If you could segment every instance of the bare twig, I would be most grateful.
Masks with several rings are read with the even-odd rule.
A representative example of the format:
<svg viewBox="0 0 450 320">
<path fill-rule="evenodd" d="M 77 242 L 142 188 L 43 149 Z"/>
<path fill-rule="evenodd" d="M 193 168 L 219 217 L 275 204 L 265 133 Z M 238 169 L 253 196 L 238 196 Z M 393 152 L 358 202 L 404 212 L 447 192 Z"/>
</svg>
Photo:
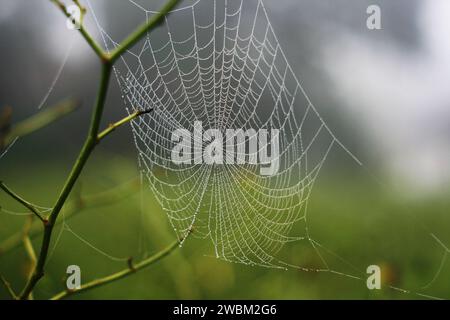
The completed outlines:
<svg viewBox="0 0 450 320">
<path fill-rule="evenodd" d="M 2 137 L 0 143 L 0 149 L 5 149 L 19 137 L 23 137 L 41 129 L 49 125 L 63 117 L 72 112 L 79 107 L 80 103 L 72 99 L 68 99 L 44 110 L 31 117 L 24 120 L 11 127 L 3 132 Z"/>
<path fill-rule="evenodd" d="M 0 276 L 0 280 L 10 295 L 12 299 L 17 300 L 17 298 L 18 298 L 13 289 L 10 283 L 1 275 Z"/>
<path fill-rule="evenodd" d="M 78 8 L 79 8 L 81 15 L 80 20 L 80 24 L 83 24 L 84 17 L 87 11 L 87 9 L 83 6 L 81 4 L 79 0 L 73 0 L 73 1 Z"/>
<path fill-rule="evenodd" d="M 36 267 L 30 279 L 26 285 L 20 296 L 21 299 L 28 299 L 30 293 L 33 289 L 38 281 L 43 277 L 45 264 L 47 257 L 53 229 L 60 212 L 88 159 L 95 147 L 96 143 L 96 138 L 105 103 L 112 66 L 111 64 L 103 64 L 101 81 L 96 104 L 93 113 L 90 127 L 88 135 L 77 159 L 66 181 L 45 225 L 44 235 L 39 256 Z"/>
<path fill-rule="evenodd" d="M 160 11 L 152 16 L 147 22 L 143 24 L 139 27 L 122 42 L 110 55 L 110 61 L 113 62 L 119 58 L 130 48 L 144 36 L 148 32 L 152 30 L 162 23 L 164 19 L 168 14 L 181 0 L 169 0 L 160 10 Z"/>
<path fill-rule="evenodd" d="M 136 193 L 139 189 L 139 183 L 137 179 L 133 179 L 133 180 L 105 191 L 93 195 L 81 196 L 66 203 L 64 207 L 65 220 L 67 221 L 85 209 L 90 209 L 114 203 L 122 200 Z M 23 236 L 23 232 L 19 231 L 3 241 L 0 245 L 0 256 L 19 246 L 21 244 Z M 35 219 L 28 230 L 28 236 L 32 239 L 37 235 L 42 233 L 42 224 Z M 58 220 L 57 225 L 61 223 L 61 220 Z"/>
<path fill-rule="evenodd" d="M 146 110 L 141 110 L 137 111 L 122 119 L 116 122 L 109 125 L 108 128 L 98 134 L 97 139 L 98 143 L 99 142 L 108 135 L 119 127 L 146 113 L 150 113 L 153 109 L 150 109 Z"/>
<path fill-rule="evenodd" d="M 85 14 L 85 10 L 81 10 L 82 17 L 81 18 L 79 30 L 80 33 L 93 50 L 102 61 L 106 61 L 108 58 L 108 56 L 101 47 L 93 38 L 87 31 L 84 27 L 82 22 L 84 14 Z M 50 0 L 57 5 L 57 6 L 67 18 L 71 18 L 71 15 L 68 10 L 65 4 L 63 3 L 59 0 Z"/>
<path fill-rule="evenodd" d="M 33 220 L 33 216 L 29 216 L 29 218 L 26 223 L 24 227 L 23 234 L 23 241 L 24 247 L 30 262 L 29 270 L 30 270 L 28 275 L 27 273 L 27 280 L 31 277 L 31 273 L 34 269 L 37 261 L 36 254 L 29 236 L 29 231 L 31 227 Z M 30 295 L 30 299 L 33 299 L 33 296 L 31 292 Z"/>
<path fill-rule="evenodd" d="M 4 183 L 0 181 L 0 188 L 7 194 L 22 205 L 28 209 L 36 216 L 45 224 L 47 223 L 47 219 L 44 218 L 36 207 L 36 206 L 27 201 L 17 194 L 7 187 Z"/>
<path fill-rule="evenodd" d="M 0 150 L 5 149 L 12 143 L 11 141 L 7 146 L 6 141 L 6 137 L 8 136 L 11 129 L 12 109 L 9 105 L 1 109 L 0 112 Z"/>
<path fill-rule="evenodd" d="M 111 54 L 106 54 L 81 25 L 79 30 L 89 44 L 99 57 L 102 64 L 102 70 L 100 84 L 98 91 L 97 98 L 92 114 L 91 122 L 87 137 L 76 161 L 49 216 L 48 221 L 45 225 L 44 233 L 41 247 L 37 263 L 32 275 L 20 295 L 20 299 L 28 299 L 30 294 L 38 282 L 43 276 L 53 230 L 61 210 L 72 190 L 93 150 L 97 144 L 98 140 L 99 128 L 104 108 L 110 80 L 113 63 L 125 52 L 145 35 L 159 24 L 167 13 L 178 4 L 179 0 L 169 0 L 165 6 L 147 22 L 139 28 L 121 43 L 115 51 Z M 70 16 L 65 5 L 58 0 L 51 0 L 57 4 L 68 17 Z"/>
<path fill-rule="evenodd" d="M 32 216 L 30 216 L 30 217 L 25 225 L 23 233 L 23 243 L 28 256 L 32 265 L 32 270 L 37 260 L 35 252 L 29 236 L 29 232 L 32 225 Z"/>
<path fill-rule="evenodd" d="M 67 290 L 60 293 L 51 298 L 51 300 L 59 300 L 64 299 L 72 295 L 77 294 L 111 283 L 126 277 L 139 271 L 159 261 L 171 253 L 177 248 L 178 248 L 183 241 L 191 232 L 189 232 L 184 238 L 174 242 L 166 248 L 151 256 L 135 264 L 134 264 L 130 258 L 127 262 L 127 268 L 118 272 L 112 274 L 108 276 L 91 281 L 83 285 L 79 289 L 73 290 Z"/>
</svg>

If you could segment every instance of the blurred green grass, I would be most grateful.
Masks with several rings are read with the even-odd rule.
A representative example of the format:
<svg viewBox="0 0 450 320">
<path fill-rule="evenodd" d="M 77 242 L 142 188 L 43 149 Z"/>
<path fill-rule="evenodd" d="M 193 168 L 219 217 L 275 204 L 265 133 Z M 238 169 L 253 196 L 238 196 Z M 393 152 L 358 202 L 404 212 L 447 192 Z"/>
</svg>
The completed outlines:
<svg viewBox="0 0 450 320">
<path fill-rule="evenodd" d="M 414 292 L 445 298 L 450 298 L 450 262 L 445 265 L 439 275 L 429 287 L 424 288 L 436 274 L 445 251 L 429 234 L 434 233 L 446 244 L 450 244 L 450 232 L 449 199 L 444 196 L 421 198 L 408 198 L 384 189 L 362 174 L 344 172 L 339 175 L 321 174 L 310 198 L 308 209 L 308 223 L 311 237 L 321 245 L 316 252 L 309 242 L 301 241 L 285 247 L 280 254 L 289 263 L 311 268 L 324 268 L 318 253 L 325 259 L 332 270 L 345 274 L 364 276 L 367 265 L 377 264 L 382 267 L 383 290 L 368 291 L 365 282 L 336 274 L 324 272 L 306 272 L 292 268 L 286 271 L 228 263 L 212 257 L 212 246 L 208 240 L 192 238 L 163 261 L 124 280 L 75 296 L 76 299 L 318 299 L 407 299 L 422 298 Z M 139 194 L 108 206 L 84 210 L 66 222 L 75 233 L 109 255 L 120 258 L 132 257 L 136 259 L 156 252 L 172 242 L 176 237 L 169 225 L 165 214 L 147 189 L 142 195 L 143 205 Z M 35 292 L 36 298 L 48 298 L 62 290 L 66 267 L 72 263 L 81 266 L 83 283 L 127 267 L 125 261 L 114 261 L 85 244 L 69 232 L 64 231 L 47 265 L 47 273 Z M 1 178 L 22 195 L 41 205 L 50 206 L 61 186 L 69 165 L 55 159 L 26 165 L 21 163 L 8 163 L 2 168 Z M 97 153 L 87 167 L 77 187 L 84 194 L 93 194 L 138 177 L 135 160 L 105 153 Z M 28 264 L 23 248 L 19 247 L 0 257 L 0 271 L 18 291 L 24 283 Z M 1 213 L 0 218 L 0 241 L 22 228 L 26 218 Z M 1 206 L 11 210 L 24 211 L 2 194 L 0 198 Z M 410 294 L 389 289 L 388 285 L 411 290 Z M 304 234 L 304 225 L 299 224 L 294 233 Z M 0 298 L 7 298 L 6 291 L 0 287 Z M 38 236 L 33 242 L 37 250 L 41 241 Z"/>
</svg>

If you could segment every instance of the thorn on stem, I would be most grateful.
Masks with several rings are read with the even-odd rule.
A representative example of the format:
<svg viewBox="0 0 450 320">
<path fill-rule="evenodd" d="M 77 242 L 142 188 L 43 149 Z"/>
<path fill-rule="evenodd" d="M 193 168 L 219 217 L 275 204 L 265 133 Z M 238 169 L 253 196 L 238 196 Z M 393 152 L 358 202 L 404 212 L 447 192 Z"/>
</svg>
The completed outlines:
<svg viewBox="0 0 450 320">
<path fill-rule="evenodd" d="M 138 116 L 145 114 L 151 113 L 154 109 L 152 108 L 147 108 L 149 109 L 137 110 L 136 112 Z"/>
</svg>

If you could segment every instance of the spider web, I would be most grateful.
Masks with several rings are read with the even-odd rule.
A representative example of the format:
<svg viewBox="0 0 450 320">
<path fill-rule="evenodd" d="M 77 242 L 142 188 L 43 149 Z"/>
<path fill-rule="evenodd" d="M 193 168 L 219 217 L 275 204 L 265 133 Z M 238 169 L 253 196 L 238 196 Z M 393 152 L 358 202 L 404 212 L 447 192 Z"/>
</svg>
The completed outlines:
<svg viewBox="0 0 450 320">
<path fill-rule="evenodd" d="M 127 52 L 115 69 L 128 113 L 138 109 L 153 109 L 152 113 L 140 117 L 131 123 L 141 168 L 156 198 L 166 213 L 174 229 L 181 238 L 194 227 L 197 235 L 212 240 L 216 257 L 233 262 L 270 267 L 286 266 L 275 256 L 286 243 L 301 240 L 312 241 L 308 234 L 306 209 L 308 199 L 317 176 L 332 147 L 337 144 L 345 148 L 336 138 L 314 107 L 288 62 L 272 26 L 262 1 L 201 1 L 174 11 L 165 20 L 162 26 L 147 36 L 140 46 Z M 271 176 L 261 176 L 256 165 L 206 165 L 194 160 L 193 164 L 180 166 L 172 163 L 171 152 L 173 147 L 172 134 L 176 129 L 184 128 L 193 132 L 195 121 L 201 121 L 204 129 L 265 129 L 276 128 L 280 130 L 279 172 Z M 118 43 L 100 27 L 101 34 L 109 51 L 115 48 Z M 291 236 L 291 230 L 297 222 L 305 225 L 304 234 Z M 153 12 L 130 0 L 148 19 Z M 193 158 L 198 148 L 206 144 L 195 137 Z"/>
<path fill-rule="evenodd" d="M 210 239 L 217 258 L 236 263 L 286 269 L 291 268 L 307 272 L 323 272 L 360 281 L 366 281 L 365 272 L 324 246 L 309 235 L 307 203 L 316 179 L 332 148 L 339 145 L 358 165 L 363 165 L 335 136 L 312 103 L 290 65 L 274 31 L 262 1 L 224 0 L 198 0 L 193 4 L 174 11 L 166 18 L 162 26 L 148 34 L 143 41 L 120 58 L 114 69 L 128 115 L 138 109 L 154 111 L 133 120 L 131 125 L 141 171 L 141 185 L 145 177 L 152 193 L 166 213 L 173 228 L 181 239 L 192 229 L 195 236 Z M 202 121 L 204 130 L 215 128 L 223 130 L 230 128 L 280 129 L 280 170 L 273 176 L 260 176 L 258 165 L 212 165 L 200 164 L 179 166 L 172 163 L 171 156 L 173 145 L 171 138 L 173 130 L 183 128 L 193 132 L 195 121 Z M 323 267 L 303 267 L 277 257 L 285 244 L 304 241 L 314 249 Z M 89 0 L 86 0 L 107 50 L 111 51 L 120 44 L 100 25 Z M 59 236 L 66 230 L 94 250 L 113 261 L 126 261 L 121 257 L 116 257 L 98 248 L 77 234 L 64 222 Z M 332 256 L 355 272 L 347 273 L 332 269 L 322 253 Z M 430 299 L 440 298 L 387 284 L 391 290 Z M 155 12 L 142 7 L 137 0 L 127 1 L 143 13 L 148 21 Z M 428 286 L 439 276 L 449 250 L 445 247 L 443 262 Z M 290 235 L 297 224 L 303 227 L 303 234 Z M 194 144 L 203 148 L 204 142 L 194 139 Z M 141 192 L 142 205 L 146 200 Z"/>
</svg>

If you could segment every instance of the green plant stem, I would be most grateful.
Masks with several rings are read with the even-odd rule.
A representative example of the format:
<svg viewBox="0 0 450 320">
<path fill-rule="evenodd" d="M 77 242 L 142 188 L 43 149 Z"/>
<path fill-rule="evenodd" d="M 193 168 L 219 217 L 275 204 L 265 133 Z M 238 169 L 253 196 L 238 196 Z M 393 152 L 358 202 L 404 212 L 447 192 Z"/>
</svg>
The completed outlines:
<svg viewBox="0 0 450 320">
<path fill-rule="evenodd" d="M 95 147 L 97 141 L 96 138 L 106 98 L 111 73 L 112 65 L 108 63 L 102 63 L 102 69 L 101 80 L 96 103 L 93 112 L 89 132 L 82 149 L 62 190 L 58 199 L 49 216 L 48 221 L 45 225 L 43 238 L 40 252 L 37 263 L 32 275 L 26 285 L 19 297 L 26 300 L 38 281 L 43 277 L 45 264 L 51 240 L 52 232 L 59 214 L 71 191 L 90 155 Z"/>
<path fill-rule="evenodd" d="M 23 241 L 26 251 L 32 265 L 35 265 L 36 261 L 37 261 L 35 252 L 32 245 L 31 241 L 28 235 L 26 235 L 25 237 L 24 235 Z"/>
<path fill-rule="evenodd" d="M 139 188 L 139 181 L 136 179 L 109 190 L 101 192 L 97 194 L 80 197 L 70 201 L 64 207 L 64 213 L 66 221 L 82 211 L 84 209 L 90 208 L 89 209 L 114 203 L 124 199 L 134 194 Z M 22 241 L 24 233 L 22 232 L 17 232 L 5 240 L 0 245 L 0 256 L 19 246 Z M 29 228 L 28 233 L 29 237 L 32 238 L 39 234 L 43 231 L 41 223 L 35 219 Z M 56 225 L 60 224 L 61 220 L 58 220 Z"/>
<path fill-rule="evenodd" d="M 29 259 L 30 265 L 30 269 L 29 267 L 30 272 L 27 275 L 27 281 L 31 276 L 33 271 L 36 265 L 36 261 L 37 261 L 35 250 L 34 251 L 33 245 L 29 236 L 29 231 L 32 224 L 33 216 L 29 216 L 30 218 L 26 223 L 24 228 L 23 235 L 23 244 L 26 252 Z M 32 298 L 33 300 L 33 296 L 31 292 L 29 296 L 31 300 Z"/>
<path fill-rule="evenodd" d="M 5 148 L 9 145 L 18 137 L 22 137 L 28 135 L 45 127 L 68 114 L 71 113 L 79 107 L 80 103 L 77 101 L 70 99 L 61 102 L 52 107 L 46 109 L 29 118 L 22 121 L 13 126 L 4 139 L 3 146 Z"/>
<path fill-rule="evenodd" d="M 17 296 L 14 291 L 10 283 L 1 275 L 0 276 L 0 281 L 1 281 L 8 292 L 13 300 L 17 300 Z"/>
<path fill-rule="evenodd" d="M 113 63 L 127 50 L 137 42 L 148 32 L 158 25 L 167 13 L 178 4 L 179 0 L 170 0 L 163 7 L 160 12 L 156 14 L 121 43 L 115 51 L 110 55 L 105 54 L 102 48 L 95 42 L 81 24 L 80 31 L 86 40 L 99 57 L 102 63 L 102 70 L 101 79 L 96 102 L 93 111 L 89 132 L 84 144 L 75 163 L 49 216 L 48 220 L 45 224 L 43 237 L 39 255 L 36 265 L 30 278 L 20 295 L 19 299 L 28 299 L 32 291 L 38 282 L 43 276 L 53 230 L 60 212 L 83 169 L 88 159 L 98 142 L 98 133 L 110 80 Z M 71 17 L 65 6 L 58 0 L 51 0 L 60 7 L 67 17 Z"/>
<path fill-rule="evenodd" d="M 37 258 L 33 245 L 29 236 L 30 229 L 32 225 L 33 219 L 32 215 L 31 217 L 30 215 L 28 220 L 25 224 L 23 232 L 23 243 L 24 247 L 32 266 L 31 270 L 33 269 L 36 263 L 37 259 Z"/>
<path fill-rule="evenodd" d="M 160 10 L 159 12 L 154 14 L 147 22 L 143 24 L 139 27 L 122 42 L 115 50 L 111 52 L 110 57 L 110 61 L 114 62 L 124 53 L 143 37 L 146 33 L 158 26 L 172 9 L 181 1 L 179 0 L 169 0 Z"/>
<path fill-rule="evenodd" d="M 116 122 L 109 125 L 108 128 L 103 131 L 97 135 L 97 140 L 100 141 L 119 127 L 125 124 L 142 115 L 148 113 L 152 111 L 152 109 L 148 109 L 150 110 L 141 110 L 137 111 L 122 119 Z"/>
<path fill-rule="evenodd" d="M 97 55 L 102 61 L 106 61 L 108 58 L 108 56 L 101 47 L 92 37 L 89 33 L 84 27 L 82 21 L 83 23 L 83 17 L 85 13 L 82 7 L 80 7 L 82 18 L 81 16 L 80 26 L 78 30 L 83 37 Z M 59 0 L 50 0 L 54 3 L 59 7 L 62 12 L 67 18 L 71 18 L 71 16 L 67 9 L 67 7 Z"/>
<path fill-rule="evenodd" d="M 47 221 L 46 219 L 42 217 L 41 213 L 36 208 L 34 205 L 27 201 L 17 194 L 7 187 L 4 183 L 0 181 L 0 188 L 11 197 L 18 202 L 28 209 L 36 216 L 45 224 Z"/>
<path fill-rule="evenodd" d="M 128 268 L 105 277 L 94 280 L 83 285 L 79 289 L 75 290 L 65 291 L 58 294 L 51 298 L 51 300 L 60 300 L 69 297 L 69 296 L 83 292 L 108 284 L 126 277 L 155 263 L 162 259 L 171 253 L 177 248 L 179 247 L 181 241 L 175 241 L 170 245 L 166 248 L 160 251 L 154 255 L 136 264 L 132 264 L 130 259 Z"/>
</svg>

